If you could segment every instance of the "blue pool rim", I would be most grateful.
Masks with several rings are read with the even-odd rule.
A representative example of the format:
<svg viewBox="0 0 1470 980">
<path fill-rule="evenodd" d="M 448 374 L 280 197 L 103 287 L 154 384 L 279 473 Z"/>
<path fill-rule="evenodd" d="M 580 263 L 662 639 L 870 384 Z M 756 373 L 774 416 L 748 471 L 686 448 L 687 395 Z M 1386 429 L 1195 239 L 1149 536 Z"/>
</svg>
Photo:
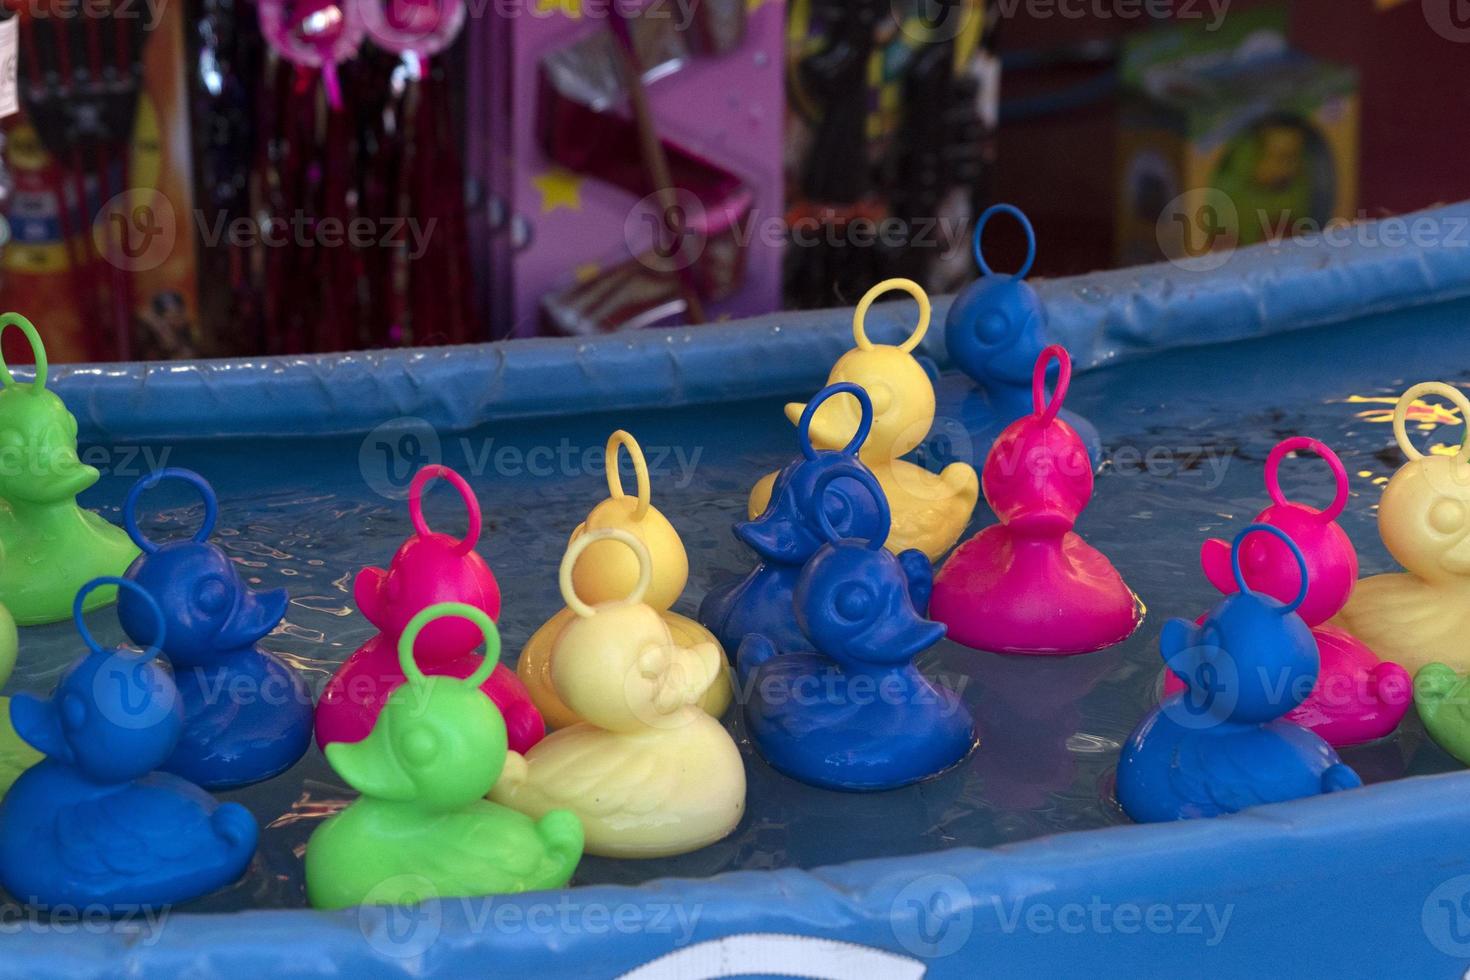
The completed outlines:
<svg viewBox="0 0 1470 980">
<path fill-rule="evenodd" d="M 736 872 L 701 881 L 665 880 L 634 888 L 599 886 L 465 903 L 449 901 L 418 910 L 286 911 L 171 917 L 156 932 L 145 922 L 68 930 L 0 919 L 0 977 L 344 975 L 365 977 L 480 976 L 526 973 L 705 977 L 741 972 L 842 976 L 970 976 L 1015 971 L 1033 975 L 1253 974 L 1284 967 L 1301 976 L 1465 974 L 1470 957 L 1470 772 L 1405 779 L 1348 794 L 1267 807 L 1212 821 L 1084 831 L 986 850 L 970 848 L 805 871 Z M 544 340 L 449 349 L 145 365 L 53 366 L 51 387 L 68 402 L 90 441 L 363 433 L 394 416 L 418 417 L 445 431 L 468 430 L 490 421 L 637 408 L 664 408 L 809 393 L 850 341 L 850 310 L 766 317 L 738 324 L 584 340 Z M 1068 345 L 1080 370 L 1170 347 L 1240 340 L 1470 297 L 1470 205 L 1462 204 L 1392 219 L 1430 230 L 1423 243 L 1388 244 L 1383 221 L 1338 234 L 1351 242 L 1300 241 L 1248 249 L 1208 272 L 1163 265 L 1036 283 L 1050 310 L 1052 339 Z M 913 315 L 911 303 L 876 309 L 869 322 L 876 340 L 897 338 Z M 932 330 L 925 349 L 943 363 L 942 330 Z"/>
</svg>

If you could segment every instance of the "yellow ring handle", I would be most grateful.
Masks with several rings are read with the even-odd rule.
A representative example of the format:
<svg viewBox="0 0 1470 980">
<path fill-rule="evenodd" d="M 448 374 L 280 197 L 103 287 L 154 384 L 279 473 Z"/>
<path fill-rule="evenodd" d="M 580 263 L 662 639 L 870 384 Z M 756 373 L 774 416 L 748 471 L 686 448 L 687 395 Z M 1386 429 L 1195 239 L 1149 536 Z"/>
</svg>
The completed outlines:
<svg viewBox="0 0 1470 980">
<path fill-rule="evenodd" d="M 49 373 L 47 356 L 43 342 L 36 328 L 28 318 L 16 313 L 6 313 L 0 316 L 0 335 L 7 327 L 16 326 L 20 328 L 30 343 L 35 363 L 35 379 L 34 386 L 36 390 L 45 389 Z M 2 356 L 0 356 L 0 381 L 6 389 L 17 384 Z"/>
<path fill-rule="evenodd" d="M 576 563 L 584 551 L 594 543 L 606 540 L 615 540 L 626 545 L 633 551 L 639 562 L 639 577 L 630 595 L 613 605 L 620 608 L 642 603 L 651 584 L 652 568 L 651 557 L 644 543 L 630 533 L 620 529 L 602 529 L 581 536 L 571 543 L 564 556 L 560 567 L 559 578 L 561 592 L 567 607 L 579 616 L 590 617 L 597 612 L 577 595 L 572 577 Z"/>
<path fill-rule="evenodd" d="M 1459 450 L 1455 458 L 1457 462 L 1462 464 L 1470 462 L 1470 399 L 1459 389 L 1442 382 L 1425 382 L 1414 385 L 1406 391 L 1395 406 L 1393 418 L 1393 430 L 1398 446 L 1411 461 L 1422 459 L 1424 455 L 1411 443 L 1406 430 L 1406 420 L 1408 411 L 1415 401 L 1425 395 L 1437 395 L 1451 402 L 1461 412 L 1461 420 L 1467 427 Z"/>
<path fill-rule="evenodd" d="M 620 450 L 626 449 L 634 467 L 637 489 L 637 507 L 634 514 L 635 520 L 642 520 L 649 511 L 651 504 L 651 481 L 645 457 L 637 440 L 625 430 L 617 430 L 609 437 L 605 452 L 605 470 L 610 496 L 614 499 L 624 499 L 626 494 L 623 488 L 618 464 Z"/>
<path fill-rule="evenodd" d="M 897 349 L 909 354 L 921 343 L 929 328 L 932 316 L 932 305 L 927 294 L 919 284 L 907 278 L 893 278 L 879 283 L 867 292 L 856 308 L 853 320 L 854 339 L 858 349 L 871 350 L 875 346 L 867 336 L 865 322 L 868 311 L 877 298 L 891 291 L 901 291 L 911 296 L 919 305 L 919 323 L 910 336 Z"/>
</svg>

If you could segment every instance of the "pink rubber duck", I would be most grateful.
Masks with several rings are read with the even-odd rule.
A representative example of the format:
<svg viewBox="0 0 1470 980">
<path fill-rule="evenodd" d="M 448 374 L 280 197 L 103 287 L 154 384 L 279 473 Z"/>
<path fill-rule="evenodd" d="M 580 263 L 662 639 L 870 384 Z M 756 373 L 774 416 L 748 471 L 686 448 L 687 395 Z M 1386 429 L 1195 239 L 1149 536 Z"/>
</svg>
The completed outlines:
<svg viewBox="0 0 1470 980">
<path fill-rule="evenodd" d="M 1070 384 L 1071 362 L 1065 349 L 1054 344 L 1041 352 L 1033 371 L 1033 413 L 1010 424 L 993 443 L 981 479 L 985 497 L 1001 523 L 985 529 L 955 549 L 935 578 L 929 616 L 947 625 L 950 638 L 971 648 L 1006 653 L 1069 655 L 1097 651 L 1126 639 L 1142 621 L 1142 606 L 1107 558 L 1072 531 L 1076 520 L 1089 502 L 1094 485 L 1092 468 L 1083 440 L 1058 415 Z M 1049 402 L 1044 394 L 1047 369 L 1054 359 L 1059 365 L 1057 386 Z"/>
<path fill-rule="evenodd" d="M 315 727 L 318 744 L 359 742 L 369 735 L 388 696 L 405 681 L 396 652 L 400 635 L 414 617 L 425 608 L 443 602 L 467 603 L 499 621 L 501 597 L 494 574 L 474 548 L 481 535 L 482 521 L 478 501 L 464 478 L 447 467 L 432 464 L 417 472 L 407 498 L 415 534 L 404 542 L 386 569 L 365 567 L 355 579 L 354 596 L 361 611 L 380 631 L 342 665 L 329 682 L 316 709 Z M 479 628 L 462 618 L 445 617 L 425 627 L 417 643 L 417 661 L 427 676 L 471 677 L 484 660 L 476 651 L 483 638 Z M 499 664 L 481 687 L 504 716 L 510 748 L 523 753 L 542 739 L 546 728 L 523 683 L 511 669 Z M 422 494 L 433 479 L 442 478 L 459 490 L 469 514 L 468 530 L 462 541 L 430 530 L 422 513 Z"/>
<path fill-rule="evenodd" d="M 1265 482 L 1272 503 L 1252 522 L 1272 525 L 1286 533 L 1300 548 L 1308 569 L 1309 591 L 1297 612 L 1312 629 L 1320 652 L 1320 670 L 1312 695 L 1284 718 L 1312 731 L 1334 746 L 1352 745 L 1385 737 L 1397 727 L 1412 701 L 1411 677 L 1401 665 L 1381 661 L 1364 643 L 1341 628 L 1324 624 L 1346 605 L 1359 575 L 1355 548 L 1337 521 L 1349 498 L 1348 477 L 1342 462 L 1327 445 L 1308 437 L 1292 437 L 1275 446 L 1266 461 Z M 1284 602 L 1291 600 L 1300 588 L 1300 571 L 1289 549 L 1277 537 L 1255 534 L 1242 545 L 1241 568 L 1248 587 Z M 1330 466 L 1336 481 L 1336 497 L 1325 511 L 1287 500 L 1279 484 L 1279 464 L 1290 453 L 1303 450 L 1314 452 Z M 1225 595 L 1238 591 L 1231 567 L 1229 542 L 1213 538 L 1202 545 L 1201 562 L 1206 578 Z M 1165 695 L 1183 690 L 1183 683 L 1166 671 Z"/>
</svg>

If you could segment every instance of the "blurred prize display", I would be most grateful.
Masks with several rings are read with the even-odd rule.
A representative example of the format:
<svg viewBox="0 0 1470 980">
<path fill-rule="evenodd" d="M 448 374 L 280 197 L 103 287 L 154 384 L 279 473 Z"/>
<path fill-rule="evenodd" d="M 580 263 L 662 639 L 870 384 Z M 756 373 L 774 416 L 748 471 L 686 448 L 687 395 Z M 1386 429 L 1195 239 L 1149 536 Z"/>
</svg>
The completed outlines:
<svg viewBox="0 0 1470 980">
<path fill-rule="evenodd" d="M 180 62 L 184 15 L 181 5 L 148 6 L 108 0 L 78 6 L 59 0 L 36 0 L 16 12 L 19 40 L 18 82 L 21 112 L 5 120 L 7 187 L 5 198 L 6 235 L 0 297 L 6 307 L 46 312 L 49 345 L 56 361 L 192 354 L 198 342 L 193 241 L 188 220 L 192 207 Z"/>
<path fill-rule="evenodd" d="M 999 93 L 999 66 L 988 47 L 993 20 L 986 0 L 791 0 L 787 43 L 788 131 L 786 143 L 787 218 L 791 243 L 785 262 L 785 296 L 789 307 L 826 307 L 852 302 L 874 282 L 895 276 L 914 279 L 932 291 L 951 291 L 973 276 L 968 247 L 974 218 L 988 201 Z"/>
</svg>

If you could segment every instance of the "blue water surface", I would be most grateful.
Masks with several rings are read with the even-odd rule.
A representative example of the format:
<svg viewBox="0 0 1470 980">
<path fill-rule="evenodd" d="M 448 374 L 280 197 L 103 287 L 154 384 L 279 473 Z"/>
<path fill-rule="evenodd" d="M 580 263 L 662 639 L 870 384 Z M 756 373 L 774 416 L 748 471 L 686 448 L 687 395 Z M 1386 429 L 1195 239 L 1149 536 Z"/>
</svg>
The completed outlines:
<svg viewBox="0 0 1470 980">
<path fill-rule="evenodd" d="M 1423 379 L 1466 382 L 1470 335 L 1454 328 L 1470 314 L 1465 303 L 1231 345 L 1175 350 L 1077 376 L 1068 404 L 1100 428 L 1109 457 L 1078 531 L 1109 555 L 1149 610 L 1136 636 L 1113 650 L 1076 658 L 1006 658 L 942 643 L 922 657 L 923 670 L 961 693 L 980 726 L 981 745 L 964 765 L 932 781 L 894 792 L 854 796 L 808 788 L 774 772 L 752 751 L 736 710 L 725 719 L 747 756 L 749 793 L 746 817 L 732 837 L 683 857 L 637 862 L 587 858 L 573 883 L 635 883 L 663 876 L 705 876 L 733 869 L 803 868 L 968 845 L 987 846 L 1124 822 L 1109 788 L 1120 744 L 1158 695 L 1158 630 L 1167 616 L 1196 616 L 1216 597 L 1196 565 L 1203 538 L 1230 535 L 1264 506 L 1263 465 L 1270 448 L 1287 435 L 1314 435 L 1339 450 L 1351 477 L 1353 498 L 1341 521 L 1359 548 L 1364 575 L 1394 569 L 1375 531 L 1380 487 L 1402 461 L 1388 424 L 1393 402 L 1407 385 Z M 487 514 L 482 548 L 505 593 L 502 629 L 509 658 L 560 605 L 555 572 L 568 534 L 605 492 L 600 454 L 608 432 L 621 426 L 639 437 L 655 473 L 654 501 L 679 527 L 691 557 L 691 581 L 678 610 L 691 615 L 712 583 L 745 572 L 752 559 L 730 536 L 752 482 L 796 453 L 794 439 L 776 401 L 660 412 L 541 420 L 439 435 L 438 457 L 469 477 Z M 90 448 L 109 473 L 82 501 L 120 523 L 118 508 L 131 482 L 150 465 L 185 466 L 207 475 L 221 498 L 217 538 L 258 588 L 287 587 L 293 599 L 286 620 L 265 643 L 301 669 L 319 691 L 336 665 L 374 632 L 350 599 L 353 577 L 365 564 L 384 564 L 411 529 L 405 504 L 392 496 L 416 463 L 435 454 L 431 439 L 380 435 L 365 440 L 311 438 Z M 305 906 L 301 860 L 310 832 L 352 796 L 314 748 L 293 770 L 270 783 L 225 795 L 251 808 L 265 828 L 259 856 L 243 882 L 182 912 Z M 1458 767 L 1424 736 L 1413 712 L 1394 738 L 1343 753 L 1370 782 Z M 70 623 L 23 631 L 20 663 L 6 691 L 46 692 L 80 648 Z M 203 511 L 184 487 L 166 485 L 144 497 L 142 524 L 155 540 L 193 532 Z M 1287 494 L 1321 505 L 1332 497 L 1332 477 L 1321 463 L 1301 459 L 1282 466 Z M 426 508 L 435 529 L 464 528 L 458 497 L 441 485 Z M 113 613 L 106 609 L 90 619 L 100 641 L 121 641 Z M 1429 444 L 1458 441 L 1458 429 L 1419 434 Z M 948 375 L 940 393 L 956 397 L 968 382 Z M 991 521 L 982 507 L 975 526 Z"/>
</svg>

